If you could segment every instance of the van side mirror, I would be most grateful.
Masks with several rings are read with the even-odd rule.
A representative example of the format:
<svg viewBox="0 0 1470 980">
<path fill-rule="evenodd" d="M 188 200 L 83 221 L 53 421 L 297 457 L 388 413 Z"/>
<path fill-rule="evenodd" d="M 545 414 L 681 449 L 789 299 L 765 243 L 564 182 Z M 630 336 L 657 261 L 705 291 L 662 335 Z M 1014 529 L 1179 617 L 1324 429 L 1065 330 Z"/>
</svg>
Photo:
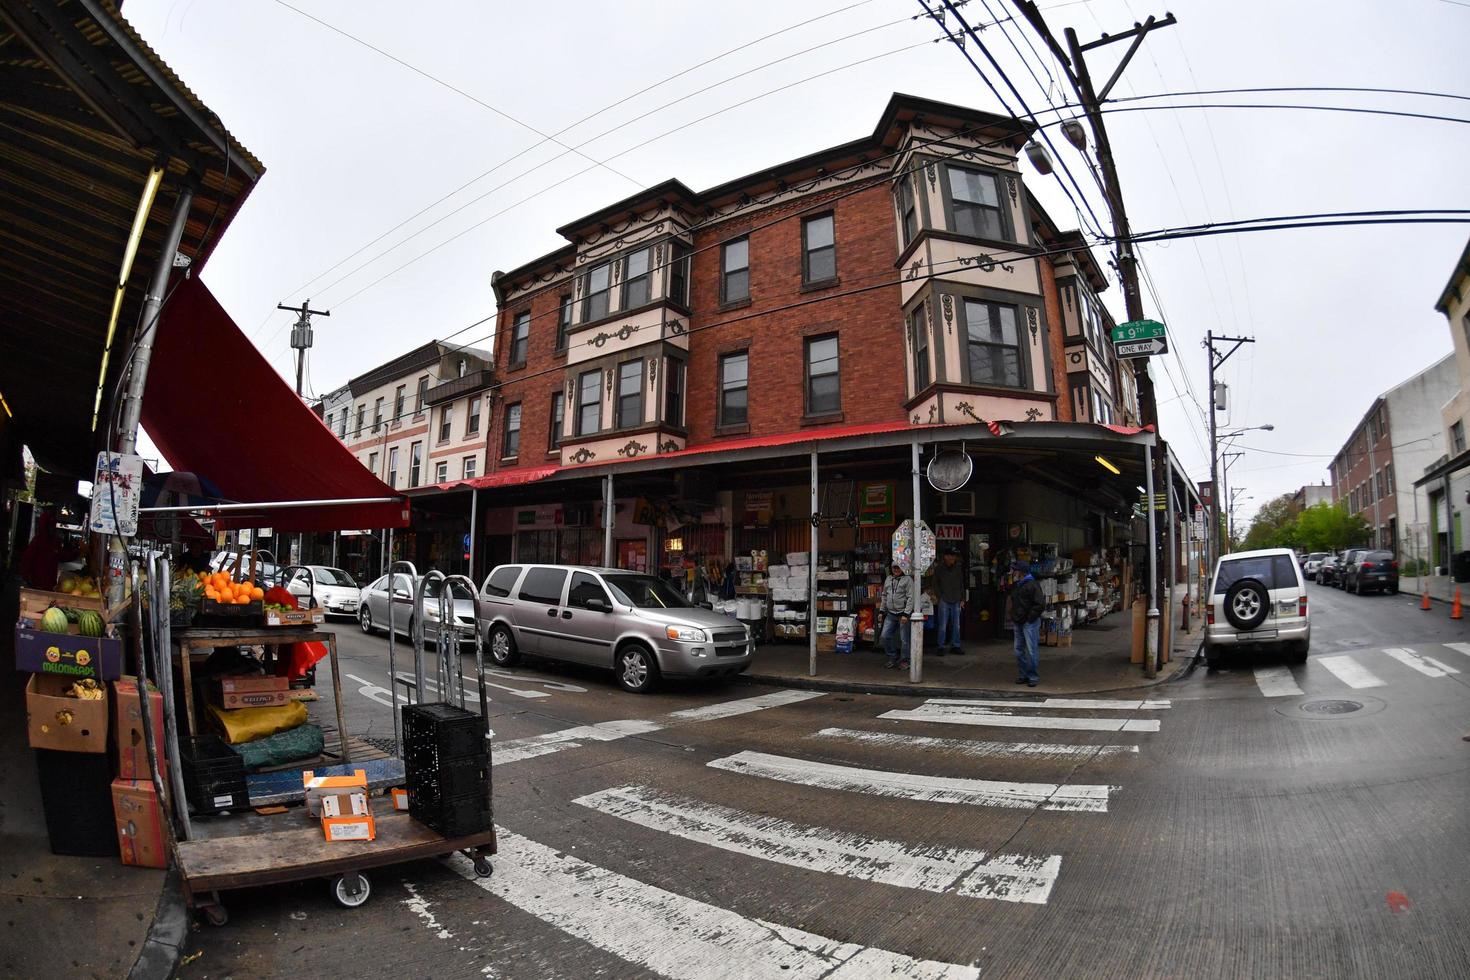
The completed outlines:
<svg viewBox="0 0 1470 980">
<path fill-rule="evenodd" d="M 611 612 L 611 608 L 605 599 L 598 598 L 591 598 L 585 601 L 585 608 L 591 611 L 606 613 Z"/>
</svg>

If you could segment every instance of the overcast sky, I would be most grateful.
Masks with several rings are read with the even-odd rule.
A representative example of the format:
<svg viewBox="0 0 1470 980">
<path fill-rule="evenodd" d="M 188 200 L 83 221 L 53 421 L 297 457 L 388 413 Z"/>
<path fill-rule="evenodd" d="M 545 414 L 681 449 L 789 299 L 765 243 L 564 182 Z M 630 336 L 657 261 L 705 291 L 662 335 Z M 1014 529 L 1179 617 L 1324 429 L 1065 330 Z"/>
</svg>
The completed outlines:
<svg viewBox="0 0 1470 980">
<path fill-rule="evenodd" d="M 870 132 L 893 90 L 1000 112 L 996 99 L 953 45 L 925 43 L 939 34 L 915 0 L 748 1 L 738 4 L 628 2 L 537 4 L 291 0 L 294 6 L 412 66 L 366 48 L 276 1 L 126 0 L 125 16 L 268 169 L 211 261 L 203 279 L 275 366 L 290 377 L 289 319 L 275 303 L 310 301 L 333 316 L 317 320 L 308 392 L 325 393 L 366 369 L 437 336 L 486 344 L 495 305 L 489 277 L 561 245 L 555 226 L 672 176 L 698 190 Z M 1205 356 L 1200 346 L 1206 331 L 1257 337 L 1222 370 L 1234 399 L 1221 427 L 1276 426 L 1238 440 L 1251 451 L 1230 472 L 1254 506 L 1304 483 L 1324 481 L 1326 463 L 1375 396 L 1451 351 L 1446 321 L 1432 309 L 1470 230 L 1459 224 L 1256 233 L 1142 246 L 1158 300 L 1145 292 L 1147 313 L 1167 322 L 1174 354 L 1153 360 L 1163 431 L 1194 478 L 1207 479 Z M 1111 114 L 1108 122 L 1134 230 L 1306 212 L 1470 207 L 1470 125 L 1389 117 L 1264 109 L 1190 109 Z M 1042 0 L 1052 30 L 1074 27 L 1084 41 L 1171 8 L 1180 23 L 1149 36 L 1114 95 L 1257 86 L 1352 85 L 1470 94 L 1470 6 L 1443 0 L 1143 4 L 1142 0 Z M 1033 34 L 1008 23 L 981 36 L 1034 110 L 1065 99 L 1065 84 Z M 1470 101 L 1421 97 L 1292 93 L 1192 100 L 1356 105 L 1470 118 Z M 1027 182 L 1059 224 L 1086 228 L 1054 179 L 1027 169 Z M 972 0 L 962 11 L 973 25 L 1015 13 L 1001 0 Z M 1067 147 L 1068 161 L 1104 222 L 1107 211 L 1080 158 Z M 1106 77 L 1123 44 L 1091 52 L 1093 75 Z M 470 186 L 364 250 L 392 227 L 470 181 Z M 1123 299 L 1115 281 L 1104 297 L 1120 323 Z M 533 130 L 580 149 L 570 154 Z"/>
</svg>

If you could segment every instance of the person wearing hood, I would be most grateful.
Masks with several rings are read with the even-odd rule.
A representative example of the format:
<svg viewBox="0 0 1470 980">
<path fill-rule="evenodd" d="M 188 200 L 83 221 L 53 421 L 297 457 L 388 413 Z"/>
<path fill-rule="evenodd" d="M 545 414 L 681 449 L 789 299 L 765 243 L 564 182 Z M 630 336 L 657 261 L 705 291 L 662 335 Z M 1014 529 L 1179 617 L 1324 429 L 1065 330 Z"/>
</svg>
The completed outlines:
<svg viewBox="0 0 1470 980">
<path fill-rule="evenodd" d="M 1038 668 L 1038 651 L 1040 635 L 1040 622 L 1045 606 L 1045 597 L 1032 574 L 1029 562 L 1016 561 L 1012 565 L 1012 570 L 1023 575 L 1014 585 L 1011 594 L 1011 614 L 1014 627 L 1014 650 L 1018 665 L 1018 675 L 1015 683 L 1035 687 L 1039 683 Z"/>
</svg>

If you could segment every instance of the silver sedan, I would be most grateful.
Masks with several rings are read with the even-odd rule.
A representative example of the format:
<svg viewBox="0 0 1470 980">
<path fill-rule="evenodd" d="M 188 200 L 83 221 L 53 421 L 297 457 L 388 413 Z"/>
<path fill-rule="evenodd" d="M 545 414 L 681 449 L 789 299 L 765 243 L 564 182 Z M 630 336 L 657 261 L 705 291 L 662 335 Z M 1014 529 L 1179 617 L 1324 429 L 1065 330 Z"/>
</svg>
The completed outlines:
<svg viewBox="0 0 1470 980">
<path fill-rule="evenodd" d="M 386 574 L 362 589 L 358 618 L 363 632 L 370 634 L 387 630 L 389 621 L 389 604 L 388 581 Z M 395 633 L 410 638 L 414 617 L 412 596 L 416 590 L 419 579 L 400 572 L 394 576 L 393 601 L 393 624 Z M 455 625 L 460 629 L 462 642 L 474 640 L 475 610 L 472 596 L 462 585 L 453 585 L 451 589 Z M 440 610 L 439 593 L 443 580 L 433 579 L 426 586 L 421 612 L 425 629 L 425 642 L 431 642 L 438 627 Z"/>
</svg>

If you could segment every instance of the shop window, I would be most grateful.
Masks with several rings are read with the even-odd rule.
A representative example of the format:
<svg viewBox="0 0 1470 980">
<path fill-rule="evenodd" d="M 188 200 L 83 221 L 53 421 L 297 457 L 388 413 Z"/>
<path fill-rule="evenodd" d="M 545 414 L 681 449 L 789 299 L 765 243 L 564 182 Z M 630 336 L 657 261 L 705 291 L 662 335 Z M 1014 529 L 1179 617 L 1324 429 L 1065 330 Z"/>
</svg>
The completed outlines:
<svg viewBox="0 0 1470 980">
<path fill-rule="evenodd" d="M 841 411 L 838 338 L 835 334 L 811 339 L 806 340 L 806 410 L 808 415 L 834 414 Z"/>
<path fill-rule="evenodd" d="M 441 484 L 446 483 L 448 479 L 448 465 L 447 461 L 440 461 L 435 464 L 435 484 Z"/>
<path fill-rule="evenodd" d="M 719 422 L 721 426 L 743 425 L 748 423 L 748 351 L 724 355 L 720 360 L 720 383 Z"/>
<path fill-rule="evenodd" d="M 600 401 L 601 372 L 596 370 L 581 373 L 578 383 L 577 435 L 582 436 L 595 433 L 600 429 Z"/>
<path fill-rule="evenodd" d="M 519 600 L 549 605 L 560 605 L 563 587 L 567 578 L 567 570 L 559 568 L 533 568 L 528 570 L 522 583 L 518 595 Z"/>
<path fill-rule="evenodd" d="M 582 322 L 587 323 L 605 317 L 609 311 L 610 275 L 610 263 L 603 263 L 589 270 L 585 282 L 586 294 L 583 303 Z"/>
<path fill-rule="evenodd" d="M 565 395 L 559 390 L 552 394 L 550 410 L 550 416 L 548 446 L 550 450 L 554 450 L 560 445 L 564 425 Z"/>
<path fill-rule="evenodd" d="M 999 177 L 994 174 L 952 165 L 947 167 L 949 198 L 949 229 L 957 234 L 992 240 L 1006 239 L 1005 228 L 1000 202 Z"/>
<path fill-rule="evenodd" d="M 469 456 L 462 459 L 462 479 L 473 479 L 477 474 L 477 457 Z"/>
<path fill-rule="evenodd" d="M 965 299 L 963 304 L 966 326 L 968 380 L 970 384 L 1021 387 L 1021 358 L 1017 308 L 973 299 Z"/>
<path fill-rule="evenodd" d="M 600 600 L 605 604 L 609 604 L 607 592 L 596 578 L 589 574 L 575 570 L 572 574 L 566 605 L 578 608 L 587 608 L 588 601 L 595 599 Z"/>
<path fill-rule="evenodd" d="M 902 244 L 906 248 L 918 233 L 918 214 L 916 198 L 911 177 L 905 174 L 900 180 L 897 186 L 898 207 L 900 215 L 903 240 Z"/>
<path fill-rule="evenodd" d="M 412 442 L 410 449 L 410 460 L 409 483 L 410 488 L 419 486 L 421 478 L 423 455 L 423 444 L 419 442 Z"/>
<path fill-rule="evenodd" d="M 836 280 L 834 214 L 827 214 L 807 219 L 802 224 L 803 252 L 803 281 L 808 284 Z"/>
<path fill-rule="evenodd" d="M 618 370 L 618 395 L 616 407 L 616 427 L 625 428 L 640 425 L 643 419 L 642 397 L 643 361 L 640 359 L 621 363 Z"/>
<path fill-rule="evenodd" d="M 482 399 L 478 394 L 469 398 L 466 435 L 472 435 L 480 432 L 481 410 Z"/>
<path fill-rule="evenodd" d="M 929 387 L 931 382 L 930 359 L 930 349 L 925 310 L 922 304 L 910 314 L 910 327 L 914 360 L 915 395 Z"/>
<path fill-rule="evenodd" d="M 528 352 L 531 315 L 529 311 L 524 311 L 516 315 L 513 325 L 509 355 L 508 366 L 512 368 L 522 366 L 526 363 Z"/>
<path fill-rule="evenodd" d="M 415 413 L 416 416 L 421 416 L 425 408 L 429 383 L 429 378 L 427 375 L 418 379 L 416 396 Z"/>
<path fill-rule="evenodd" d="M 521 405 L 517 403 L 506 406 L 504 418 L 503 458 L 512 458 L 518 456 L 521 425 Z"/>
<path fill-rule="evenodd" d="M 682 427 L 684 423 L 684 406 L 685 364 L 681 359 L 671 358 L 666 360 L 665 377 L 665 400 L 664 421 L 667 425 Z"/>
<path fill-rule="evenodd" d="M 668 269 L 668 300 L 688 307 L 687 283 L 688 279 L 688 248 L 681 242 L 673 241 L 670 246 L 670 255 Z"/>
<path fill-rule="evenodd" d="M 569 294 L 564 294 L 559 298 L 558 319 L 555 346 L 555 351 L 563 351 L 567 348 L 569 331 L 571 324 L 573 297 Z"/>
<path fill-rule="evenodd" d="M 441 409 L 441 416 L 438 437 L 438 441 L 442 443 L 450 439 L 452 428 L 452 405 L 446 403 Z"/>
<path fill-rule="evenodd" d="M 399 457 L 399 448 L 395 446 L 390 448 L 388 455 L 388 466 L 386 482 L 391 487 L 397 489 L 397 477 Z"/>
<path fill-rule="evenodd" d="M 375 400 L 373 426 L 373 432 L 376 433 L 381 430 L 383 423 L 383 408 L 384 398 L 380 397 Z"/>
<path fill-rule="evenodd" d="M 623 293 L 620 308 L 626 310 L 646 305 L 651 297 L 651 249 L 646 247 L 628 255 L 625 261 L 623 281 Z"/>
<path fill-rule="evenodd" d="M 727 304 L 748 300 L 750 295 L 749 264 L 749 239 L 743 237 L 722 245 L 721 303 Z"/>
<path fill-rule="evenodd" d="M 395 423 L 400 421 L 404 414 L 406 394 L 406 385 L 400 385 L 396 387 L 392 420 Z"/>
</svg>

